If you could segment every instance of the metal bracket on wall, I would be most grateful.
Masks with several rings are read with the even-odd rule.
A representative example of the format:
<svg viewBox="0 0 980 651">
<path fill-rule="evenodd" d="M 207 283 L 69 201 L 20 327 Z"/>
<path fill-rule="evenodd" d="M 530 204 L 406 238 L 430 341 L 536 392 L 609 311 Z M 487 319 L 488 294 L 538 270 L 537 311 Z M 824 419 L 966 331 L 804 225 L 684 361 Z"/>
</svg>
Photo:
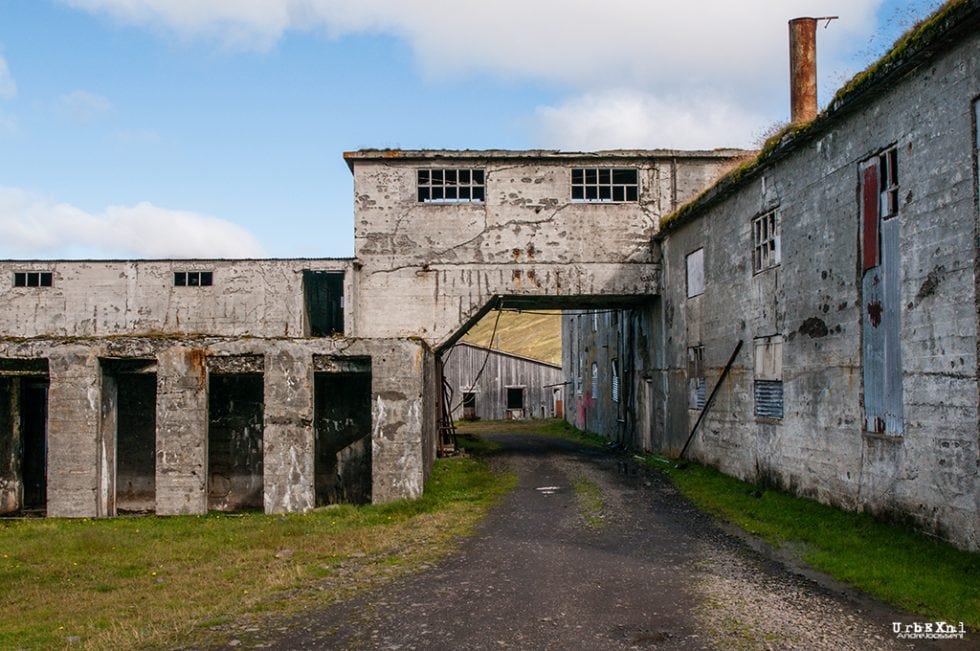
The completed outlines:
<svg viewBox="0 0 980 651">
<path fill-rule="evenodd" d="M 726 378 L 743 344 L 743 340 L 739 340 L 722 373 L 712 390 L 704 406 L 699 414 L 698 418 L 678 458 L 683 460 L 686 452 L 699 428 L 704 417 L 710 409 L 713 403 L 718 390 Z M 680 463 L 677 467 L 683 467 Z"/>
</svg>

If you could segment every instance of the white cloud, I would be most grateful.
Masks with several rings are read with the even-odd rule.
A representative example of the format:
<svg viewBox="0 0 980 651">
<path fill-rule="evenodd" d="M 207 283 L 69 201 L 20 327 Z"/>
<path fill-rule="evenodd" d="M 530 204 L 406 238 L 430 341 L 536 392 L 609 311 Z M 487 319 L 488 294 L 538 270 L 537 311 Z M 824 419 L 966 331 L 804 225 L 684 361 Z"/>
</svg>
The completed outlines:
<svg viewBox="0 0 980 651">
<path fill-rule="evenodd" d="M 73 118 L 79 121 L 89 121 L 107 112 L 112 108 L 112 104 L 107 98 L 92 92 L 81 90 L 77 90 L 61 96 L 59 100 L 59 106 Z"/>
<path fill-rule="evenodd" d="M 582 95 L 557 106 L 538 107 L 533 121 L 535 146 L 568 150 L 589 150 L 627 148 L 709 149 L 719 147 L 756 147 L 749 136 L 760 132 L 768 125 L 765 116 L 746 112 L 726 98 L 713 95 L 696 95 L 683 99 L 658 97 L 650 94 L 627 90 L 612 90 Z"/>
<path fill-rule="evenodd" d="M 0 56 L 0 98 L 10 99 L 17 95 L 17 86 L 11 74 L 7 63 L 4 57 Z"/>
<path fill-rule="evenodd" d="M 253 235 L 241 227 L 225 220 L 191 212 L 165 209 L 144 201 L 133 206 L 111 206 L 99 214 L 93 214 L 71 205 L 53 202 L 18 188 L 0 187 L 0 256 L 18 258 L 44 257 L 177 258 L 257 257 L 263 254 L 262 247 Z"/>
</svg>

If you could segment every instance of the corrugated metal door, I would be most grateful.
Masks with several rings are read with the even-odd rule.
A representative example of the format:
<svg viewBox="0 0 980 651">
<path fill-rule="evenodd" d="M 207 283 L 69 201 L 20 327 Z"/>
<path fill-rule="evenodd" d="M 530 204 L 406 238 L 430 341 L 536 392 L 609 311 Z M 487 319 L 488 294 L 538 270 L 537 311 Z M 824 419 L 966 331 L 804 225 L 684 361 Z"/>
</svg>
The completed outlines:
<svg viewBox="0 0 980 651">
<path fill-rule="evenodd" d="M 899 242 L 899 223 L 896 210 L 889 210 L 890 179 L 894 176 L 895 154 L 890 152 L 866 162 L 862 169 L 862 282 L 862 337 L 865 431 L 900 435 L 903 430 L 902 383 L 900 336 L 901 308 Z"/>
</svg>

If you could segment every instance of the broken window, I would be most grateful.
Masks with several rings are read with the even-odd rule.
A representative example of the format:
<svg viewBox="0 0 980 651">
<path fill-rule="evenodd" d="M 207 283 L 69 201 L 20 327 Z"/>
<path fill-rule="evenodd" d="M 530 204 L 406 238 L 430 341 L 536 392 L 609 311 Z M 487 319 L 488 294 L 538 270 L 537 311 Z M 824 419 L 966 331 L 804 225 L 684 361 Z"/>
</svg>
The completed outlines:
<svg viewBox="0 0 980 651">
<path fill-rule="evenodd" d="M 688 407 L 691 409 L 701 409 L 704 407 L 706 398 L 706 380 L 704 371 L 703 356 L 704 355 L 703 346 L 688 347 L 688 396 L 689 394 Z"/>
<path fill-rule="evenodd" d="M 343 334 L 344 326 L 344 272 L 304 270 L 303 274 L 304 292 L 309 336 L 318 337 Z"/>
<path fill-rule="evenodd" d="M 574 202 L 632 202 L 638 200 L 639 183 L 638 178 L 638 170 L 634 169 L 602 168 L 572 168 L 571 173 L 571 197 Z"/>
<path fill-rule="evenodd" d="M 612 359 L 610 371 L 611 377 L 611 398 L 613 402 L 619 402 L 620 396 L 619 364 L 617 359 Z"/>
<path fill-rule="evenodd" d="M 897 148 L 892 147 L 860 164 L 861 193 L 860 197 L 862 282 L 862 354 L 864 405 L 865 410 L 864 429 L 869 432 L 899 435 L 903 432 L 902 369 L 900 332 L 901 300 L 900 240 L 898 212 L 898 169 Z"/>
<path fill-rule="evenodd" d="M 189 286 L 211 286 L 213 282 L 213 272 L 209 271 L 181 271 L 179 272 L 174 272 L 174 286 L 180 287 Z"/>
<path fill-rule="evenodd" d="M 483 202 L 485 197 L 484 171 L 480 169 L 419 169 L 417 173 L 417 197 L 419 203 L 456 203 Z"/>
<path fill-rule="evenodd" d="M 782 419 L 783 415 L 782 351 L 783 339 L 779 334 L 765 337 L 756 338 L 754 342 L 754 385 L 755 415 L 759 417 Z"/>
<path fill-rule="evenodd" d="M 52 287 L 52 272 L 42 272 L 29 271 L 27 272 L 14 272 L 14 287 Z"/>
<path fill-rule="evenodd" d="M 774 210 L 756 217 L 752 220 L 753 254 L 753 272 L 757 273 L 779 265 L 781 253 L 780 248 L 780 224 L 779 213 Z"/>
<path fill-rule="evenodd" d="M 704 248 L 699 248 L 686 256 L 687 297 L 691 298 L 704 293 L 705 289 L 704 256 Z"/>
</svg>

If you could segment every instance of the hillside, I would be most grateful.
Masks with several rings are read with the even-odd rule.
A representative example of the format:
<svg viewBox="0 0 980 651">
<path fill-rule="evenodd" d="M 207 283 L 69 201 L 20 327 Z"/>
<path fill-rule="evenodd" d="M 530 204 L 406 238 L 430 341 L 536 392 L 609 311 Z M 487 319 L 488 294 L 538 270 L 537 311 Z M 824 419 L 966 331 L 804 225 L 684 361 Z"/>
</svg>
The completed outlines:
<svg viewBox="0 0 980 651">
<path fill-rule="evenodd" d="M 512 353 L 561 365 L 561 311 L 543 311 L 529 312 L 501 311 L 493 348 Z M 491 311 L 465 334 L 462 341 L 490 348 L 490 339 L 498 311 Z"/>
</svg>

